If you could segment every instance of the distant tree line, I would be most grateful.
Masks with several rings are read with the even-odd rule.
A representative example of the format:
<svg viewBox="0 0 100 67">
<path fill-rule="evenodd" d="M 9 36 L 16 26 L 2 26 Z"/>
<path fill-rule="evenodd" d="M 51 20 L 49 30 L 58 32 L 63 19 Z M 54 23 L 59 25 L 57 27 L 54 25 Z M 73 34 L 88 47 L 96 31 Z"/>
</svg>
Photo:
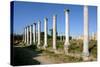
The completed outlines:
<svg viewBox="0 0 100 67">
<path fill-rule="evenodd" d="M 21 41 L 23 40 L 23 34 L 17 34 L 13 33 L 12 35 L 11 33 L 11 37 L 14 41 L 12 42 Z M 52 41 L 53 35 L 53 29 L 48 30 L 50 31 L 50 34 L 47 34 L 47 39 L 51 39 Z M 41 40 L 44 41 L 44 32 L 42 32 L 40 33 L 41 37 Z M 61 40 L 60 39 L 61 36 L 58 36 L 58 32 L 56 32 L 57 40 Z M 69 37 L 70 41 L 72 38 L 70 35 Z M 64 34 L 62 37 L 65 39 L 65 38 Z M 32 33 L 32 35 L 33 35 L 33 34 Z"/>
<path fill-rule="evenodd" d="M 53 29 L 49 29 L 50 33 L 51 34 L 47 34 L 47 38 L 50 39 L 54 38 L 53 37 Z M 41 40 L 44 40 L 44 32 L 41 32 Z M 58 36 L 58 32 L 56 32 L 57 40 L 61 39 L 60 38 L 60 36 Z M 73 37 L 69 36 L 69 40 L 73 39 L 71 38 Z M 65 38 L 64 34 L 62 37 L 65 39 Z"/>
</svg>

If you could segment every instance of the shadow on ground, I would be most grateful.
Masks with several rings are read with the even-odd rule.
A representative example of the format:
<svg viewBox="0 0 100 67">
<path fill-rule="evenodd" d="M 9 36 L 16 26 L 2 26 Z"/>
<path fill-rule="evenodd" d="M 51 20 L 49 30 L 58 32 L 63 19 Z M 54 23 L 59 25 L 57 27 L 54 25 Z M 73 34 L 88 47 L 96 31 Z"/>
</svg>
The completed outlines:
<svg viewBox="0 0 100 67">
<path fill-rule="evenodd" d="M 40 62 L 32 58 L 39 56 L 39 55 L 41 52 L 42 51 L 38 51 L 34 50 L 34 51 L 29 49 L 25 47 L 13 47 L 13 52 L 14 50 L 13 55 L 14 53 L 13 57 L 14 56 L 13 60 L 14 58 L 13 62 L 14 60 L 13 65 L 15 66 L 28 65 L 36 65 L 40 64 Z"/>
</svg>

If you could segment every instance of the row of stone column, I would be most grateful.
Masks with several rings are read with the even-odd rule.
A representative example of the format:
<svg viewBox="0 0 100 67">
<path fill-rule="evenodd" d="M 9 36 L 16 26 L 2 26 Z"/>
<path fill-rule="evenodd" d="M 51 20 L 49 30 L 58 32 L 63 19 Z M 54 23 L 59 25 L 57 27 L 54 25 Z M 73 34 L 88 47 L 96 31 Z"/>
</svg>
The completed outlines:
<svg viewBox="0 0 100 67">
<path fill-rule="evenodd" d="M 84 39 L 83 42 L 84 40 L 83 49 L 83 55 L 85 56 L 89 56 L 88 45 L 88 7 L 86 6 L 84 6 L 84 12 L 83 10 L 84 14 L 83 12 L 84 16 Z M 35 24 L 26 27 L 25 30 L 25 38 L 24 36 L 25 40 L 25 43 L 31 45 L 32 43 L 33 42 L 34 42 L 35 45 L 36 39 L 36 23 L 33 23 Z M 70 45 L 69 40 L 69 12 L 71 12 L 67 9 L 64 10 L 65 16 L 65 38 L 64 49 L 65 53 L 68 53 L 68 46 Z M 56 49 L 56 27 L 57 19 L 57 15 L 53 15 L 53 46 L 54 52 Z M 47 31 L 48 27 L 47 22 L 48 24 L 48 20 L 45 16 L 44 21 L 44 43 L 43 48 L 46 49 L 47 45 Z M 41 23 L 42 22 L 38 21 L 38 41 L 37 45 L 39 48 L 40 42 L 40 37 L 41 27 Z M 33 41 L 32 40 L 32 32 L 33 34 Z M 30 35 L 29 37 L 29 33 L 30 31 Z"/>
<path fill-rule="evenodd" d="M 33 42 L 35 45 L 36 41 L 36 23 L 33 24 L 24 28 L 24 41 L 26 45 L 27 43 L 27 46 L 31 45 Z"/>
<path fill-rule="evenodd" d="M 83 55 L 84 57 L 88 57 L 89 55 L 89 50 L 88 45 L 89 47 L 88 42 L 89 42 L 88 35 L 88 31 L 89 33 L 88 28 L 88 5 L 87 7 L 85 4 L 83 13 L 84 17 L 84 33 L 83 46 Z M 68 53 L 68 46 L 70 45 L 69 40 L 69 10 L 66 10 L 65 8 L 65 40 L 64 47 L 65 53 Z"/>
</svg>

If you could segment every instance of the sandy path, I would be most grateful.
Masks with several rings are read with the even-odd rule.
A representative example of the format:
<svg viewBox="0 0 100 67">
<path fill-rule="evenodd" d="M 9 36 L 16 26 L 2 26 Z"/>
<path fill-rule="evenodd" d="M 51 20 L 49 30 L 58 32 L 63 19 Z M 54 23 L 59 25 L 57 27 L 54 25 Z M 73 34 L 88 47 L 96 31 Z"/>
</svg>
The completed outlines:
<svg viewBox="0 0 100 67">
<path fill-rule="evenodd" d="M 38 61 L 42 64 L 54 64 L 54 61 L 45 55 L 41 55 L 34 58 L 34 59 Z"/>
<path fill-rule="evenodd" d="M 44 64 L 53 64 L 53 61 L 41 52 L 39 51 L 33 51 L 27 48 L 23 47 L 17 47 L 19 46 L 15 47 L 14 48 L 14 65 L 31 65 Z"/>
</svg>

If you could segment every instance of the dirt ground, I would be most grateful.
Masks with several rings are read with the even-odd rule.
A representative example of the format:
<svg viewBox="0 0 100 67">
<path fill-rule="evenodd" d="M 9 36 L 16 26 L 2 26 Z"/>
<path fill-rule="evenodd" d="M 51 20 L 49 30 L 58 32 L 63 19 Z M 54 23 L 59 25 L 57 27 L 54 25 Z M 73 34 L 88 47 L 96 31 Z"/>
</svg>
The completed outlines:
<svg viewBox="0 0 100 67">
<path fill-rule="evenodd" d="M 29 65 L 33 65 L 48 64 L 53 64 L 62 63 L 77 62 L 82 62 L 83 60 L 82 59 L 69 56 L 65 56 L 64 54 L 60 55 L 57 55 L 53 53 L 46 51 L 36 50 L 32 48 L 32 49 L 26 47 L 18 46 L 14 46 L 13 49 L 14 53 L 13 51 L 13 60 L 14 58 L 13 63 L 14 66 Z"/>
<path fill-rule="evenodd" d="M 13 51 L 14 56 L 13 54 L 14 58 L 13 56 L 14 61 L 15 62 L 13 62 L 15 66 L 24 65 L 33 65 L 46 64 L 52 64 L 55 62 L 47 56 L 45 55 L 40 51 L 35 50 L 33 51 L 27 48 L 23 47 L 17 47 L 19 46 L 13 48 L 14 53 Z"/>
</svg>

